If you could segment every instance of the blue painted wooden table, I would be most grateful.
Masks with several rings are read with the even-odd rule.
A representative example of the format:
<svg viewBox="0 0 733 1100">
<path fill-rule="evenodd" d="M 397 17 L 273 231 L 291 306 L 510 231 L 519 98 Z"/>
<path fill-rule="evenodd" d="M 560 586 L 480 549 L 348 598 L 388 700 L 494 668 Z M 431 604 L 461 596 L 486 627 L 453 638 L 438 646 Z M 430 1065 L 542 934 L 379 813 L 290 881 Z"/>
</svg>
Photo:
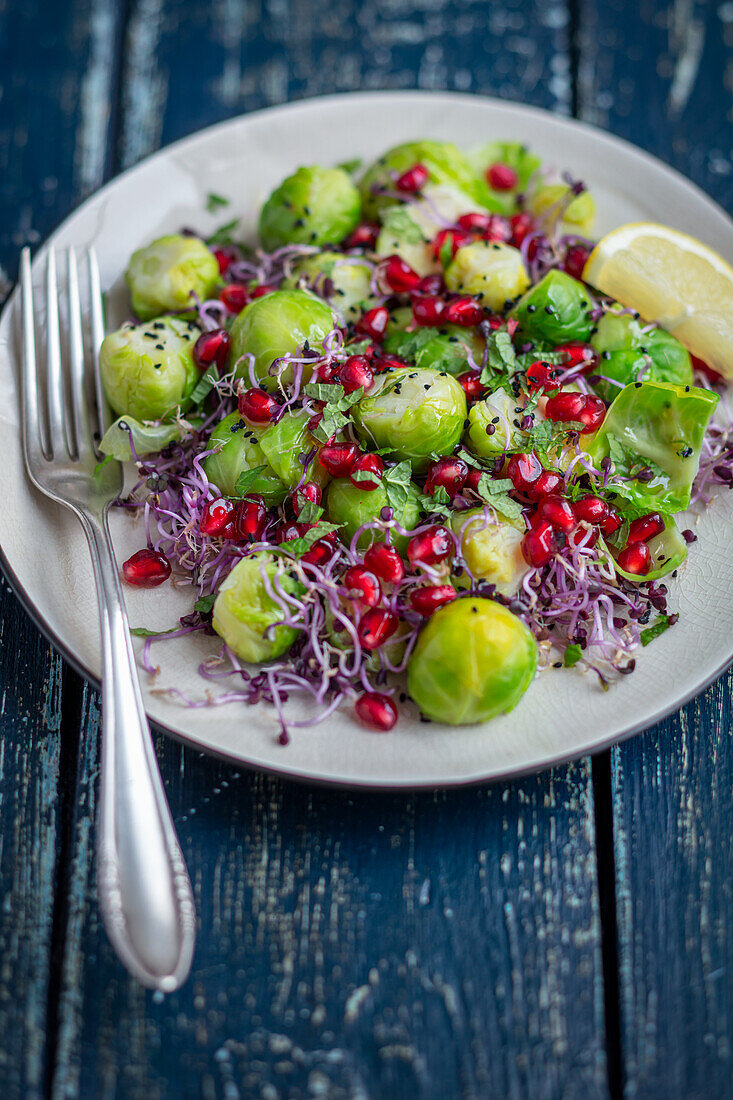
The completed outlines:
<svg viewBox="0 0 733 1100">
<path fill-rule="evenodd" d="M 415 796 L 317 791 L 242 772 L 159 737 L 157 750 L 196 892 L 200 929 L 193 974 L 184 990 L 163 1000 L 135 986 L 118 965 L 100 928 L 92 869 L 98 745 L 98 698 L 46 643 L 4 583 L 0 591 L 0 1095 L 6 1100 L 125 1097 L 131 1100 L 444 1097 L 588 1100 L 607 1097 L 700 1098 L 732 1096 L 733 944 L 731 937 L 731 675 L 725 676 L 680 713 L 613 751 L 513 783 Z M 733 4 L 716 0 L 463 0 L 343 0 L 337 9 L 308 0 L 10 0 L 0 8 L 0 181 L 3 279 L 14 279 L 20 245 L 37 244 L 89 191 L 154 149 L 213 121 L 287 99 L 359 88 L 448 88 L 518 99 L 606 126 L 677 166 L 728 208 L 733 206 L 731 63 Z"/>
</svg>

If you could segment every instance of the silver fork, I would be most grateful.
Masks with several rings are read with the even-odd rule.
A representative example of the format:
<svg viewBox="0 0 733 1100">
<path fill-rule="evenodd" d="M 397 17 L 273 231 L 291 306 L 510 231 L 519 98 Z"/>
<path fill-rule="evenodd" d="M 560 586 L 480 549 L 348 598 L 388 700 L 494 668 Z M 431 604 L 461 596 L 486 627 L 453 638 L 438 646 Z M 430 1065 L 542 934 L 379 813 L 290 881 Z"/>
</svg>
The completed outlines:
<svg viewBox="0 0 733 1100">
<path fill-rule="evenodd" d="M 55 251 L 48 249 L 46 269 L 46 331 L 45 383 L 36 357 L 31 258 L 27 247 L 21 257 L 23 352 L 22 384 L 24 453 L 30 479 L 43 494 L 72 510 L 81 522 L 91 553 L 100 614 L 102 653 L 102 743 L 97 852 L 97 879 L 101 910 L 109 939 L 128 970 L 145 985 L 168 993 L 181 985 L 190 970 L 195 938 L 195 911 L 190 882 L 167 802 L 142 701 L 121 588 L 108 527 L 108 509 L 123 486 L 122 465 L 110 460 L 99 469 L 93 434 L 95 421 L 103 433 L 108 416 L 100 383 L 97 354 L 105 332 L 98 265 L 94 251 L 88 252 L 92 353 L 85 358 L 78 270 L 74 251 L 69 249 L 67 260 L 68 318 L 68 355 L 62 353 Z"/>
</svg>

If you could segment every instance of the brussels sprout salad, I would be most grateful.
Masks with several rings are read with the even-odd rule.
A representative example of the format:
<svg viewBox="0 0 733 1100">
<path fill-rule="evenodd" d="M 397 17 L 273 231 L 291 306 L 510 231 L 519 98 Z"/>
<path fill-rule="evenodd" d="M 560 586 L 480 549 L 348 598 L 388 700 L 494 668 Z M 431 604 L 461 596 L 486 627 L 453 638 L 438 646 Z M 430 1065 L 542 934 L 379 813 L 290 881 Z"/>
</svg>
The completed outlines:
<svg viewBox="0 0 733 1100">
<path fill-rule="evenodd" d="M 187 706 L 269 702 L 280 740 L 345 706 L 370 728 L 390 730 L 403 705 L 426 720 L 456 725 L 483 722 L 514 708 L 541 669 L 575 669 L 604 687 L 634 670 L 637 652 L 677 621 L 664 579 L 675 576 L 697 536 L 674 518 L 733 480 L 733 453 L 720 380 L 672 335 L 585 284 L 581 275 L 593 245 L 594 199 L 582 183 L 548 168 L 521 144 L 497 141 L 464 153 L 450 143 L 422 140 L 392 148 L 372 165 L 301 166 L 275 189 L 261 208 L 257 244 L 240 242 L 235 219 L 207 239 L 189 229 L 162 237 L 133 253 L 126 274 L 133 317 L 103 340 L 100 373 L 115 420 L 100 443 L 104 455 L 136 464 L 137 484 L 118 505 L 140 519 L 142 548 L 122 565 L 126 583 L 143 588 L 168 583 L 191 592 L 190 610 L 176 625 L 146 622 L 132 632 L 145 638 L 142 665 L 154 676 L 153 644 L 196 632 L 211 637 L 211 651 L 197 671 L 220 692 L 158 688 Z M 229 200 L 210 194 L 209 210 L 229 206 Z"/>
</svg>

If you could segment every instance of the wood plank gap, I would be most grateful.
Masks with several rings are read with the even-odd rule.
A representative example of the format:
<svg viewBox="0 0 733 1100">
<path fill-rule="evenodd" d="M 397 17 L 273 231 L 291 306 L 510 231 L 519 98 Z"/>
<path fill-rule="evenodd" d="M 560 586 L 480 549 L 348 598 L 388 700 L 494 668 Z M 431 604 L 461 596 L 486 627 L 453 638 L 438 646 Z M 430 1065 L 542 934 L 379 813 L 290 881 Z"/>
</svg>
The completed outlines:
<svg viewBox="0 0 733 1100">
<path fill-rule="evenodd" d="M 50 949 L 50 970 L 47 993 L 46 1012 L 46 1030 L 47 1038 L 44 1089 L 45 1096 L 51 1098 L 59 1024 L 59 1001 L 65 952 L 69 905 L 70 869 L 75 817 L 75 802 L 78 776 L 83 686 L 83 680 L 64 662 L 62 676 L 59 774 L 58 789 L 58 854 L 54 878 L 54 895 L 52 915 Z"/>
<path fill-rule="evenodd" d="M 608 1083 L 611 1100 L 623 1100 L 623 1067 L 621 1043 L 619 964 L 616 906 L 616 874 L 614 848 L 612 787 L 611 778 L 611 752 L 606 751 L 592 757 L 592 779 L 594 802 L 597 877 L 601 928 L 601 939 Z"/>
<path fill-rule="evenodd" d="M 580 7 L 582 0 L 568 0 L 568 43 L 569 69 L 571 93 L 571 102 L 570 106 L 572 117 L 578 118 L 580 109 L 580 89 L 579 82 L 580 64 L 581 18 Z"/>
<path fill-rule="evenodd" d="M 117 175 L 126 167 L 122 162 L 122 149 L 121 145 L 125 70 L 125 51 L 134 4 L 134 0 L 119 0 L 119 27 L 113 77 L 111 83 L 110 112 L 107 156 L 105 162 L 105 182 Z"/>
</svg>

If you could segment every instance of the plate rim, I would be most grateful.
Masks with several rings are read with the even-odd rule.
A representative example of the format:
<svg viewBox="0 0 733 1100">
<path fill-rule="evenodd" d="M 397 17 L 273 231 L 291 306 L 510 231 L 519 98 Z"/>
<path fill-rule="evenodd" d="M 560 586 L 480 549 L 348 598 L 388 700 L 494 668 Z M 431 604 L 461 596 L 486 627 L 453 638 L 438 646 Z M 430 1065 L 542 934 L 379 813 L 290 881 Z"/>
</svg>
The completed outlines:
<svg viewBox="0 0 733 1100">
<path fill-rule="evenodd" d="M 548 120 L 587 134 L 611 149 L 620 146 L 644 164 L 664 173 L 717 216 L 730 221 L 728 211 L 678 169 L 631 142 L 591 123 L 539 107 L 495 96 L 448 91 L 411 89 L 381 89 L 361 92 L 309 96 L 235 115 L 194 131 L 152 152 L 118 174 L 71 209 L 43 241 L 34 255 L 33 264 L 40 263 L 45 253 L 70 220 L 126 182 L 129 175 L 159 159 L 164 159 L 190 143 L 260 117 L 311 111 L 320 104 L 360 103 L 365 105 L 398 97 L 423 101 L 448 99 L 457 103 L 480 103 L 539 121 Z M 400 792 L 462 788 L 524 777 L 597 754 L 625 741 L 675 713 L 704 691 L 733 665 L 733 648 L 727 658 L 709 675 L 682 698 L 658 710 L 652 717 L 608 737 L 581 753 L 573 750 L 527 766 L 509 766 L 489 774 L 449 778 L 437 781 L 430 778 L 406 780 L 343 778 L 315 774 L 307 769 L 266 765 L 203 743 L 173 727 L 148 717 L 152 727 L 180 744 L 238 767 L 295 782 L 343 790 L 384 791 Z M 26 613 L 42 635 L 82 678 L 101 692 L 100 680 L 52 630 L 17 576 L 4 550 L 0 545 L 0 568 L 9 586 Z M 10 319 L 19 297 L 17 282 L 0 312 L 0 323 Z"/>
</svg>

